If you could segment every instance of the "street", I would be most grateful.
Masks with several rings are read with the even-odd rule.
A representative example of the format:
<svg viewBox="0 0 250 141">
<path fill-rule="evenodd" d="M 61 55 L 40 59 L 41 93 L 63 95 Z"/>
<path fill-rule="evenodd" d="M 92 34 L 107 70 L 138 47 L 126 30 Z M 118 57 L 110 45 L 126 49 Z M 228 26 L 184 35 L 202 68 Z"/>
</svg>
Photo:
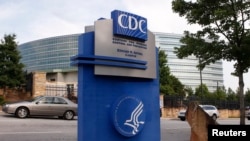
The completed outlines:
<svg viewBox="0 0 250 141">
<path fill-rule="evenodd" d="M 161 119 L 161 141 L 189 141 L 190 139 L 190 135 L 191 133 L 189 123 L 188 125 L 187 121 L 181 121 L 178 119 Z M 218 119 L 217 122 L 221 125 L 239 125 L 240 121 L 240 119 L 238 118 L 233 118 L 229 119 Z M 246 125 L 250 125 L 250 120 L 246 120 Z"/>
<path fill-rule="evenodd" d="M 1 141 L 59 141 L 77 141 L 77 118 L 73 120 L 69 120 L 69 121 L 56 118 L 57 117 L 32 117 L 25 119 L 21 119 L 17 118 L 12 115 L 5 114 L 0 111 L 0 133 Z M 189 141 L 190 135 L 190 127 L 186 121 L 181 121 L 178 119 L 161 119 L 161 141 Z M 239 124 L 239 119 L 218 119 L 219 124 Z M 246 119 L 246 124 L 249 125 L 250 121 Z"/>
<path fill-rule="evenodd" d="M 21 119 L 14 117 L 15 116 L 5 114 L 0 112 L 0 133 L 1 141 L 54 141 L 77 141 L 77 119 L 68 121 L 52 117 L 46 118 L 48 117 L 37 118 L 39 117 L 34 117 L 25 119 Z"/>
</svg>

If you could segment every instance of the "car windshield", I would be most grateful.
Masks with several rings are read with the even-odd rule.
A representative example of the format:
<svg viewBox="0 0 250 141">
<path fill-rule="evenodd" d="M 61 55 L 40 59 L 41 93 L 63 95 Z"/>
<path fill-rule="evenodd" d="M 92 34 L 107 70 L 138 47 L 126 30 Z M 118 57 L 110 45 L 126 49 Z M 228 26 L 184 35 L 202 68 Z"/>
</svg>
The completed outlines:
<svg viewBox="0 0 250 141">
<path fill-rule="evenodd" d="M 211 106 L 203 106 L 201 107 L 205 110 L 215 110 L 215 107 Z"/>
<path fill-rule="evenodd" d="M 28 101 L 32 102 L 37 100 L 41 98 L 42 97 L 44 96 L 39 96 L 35 97 Z"/>
</svg>

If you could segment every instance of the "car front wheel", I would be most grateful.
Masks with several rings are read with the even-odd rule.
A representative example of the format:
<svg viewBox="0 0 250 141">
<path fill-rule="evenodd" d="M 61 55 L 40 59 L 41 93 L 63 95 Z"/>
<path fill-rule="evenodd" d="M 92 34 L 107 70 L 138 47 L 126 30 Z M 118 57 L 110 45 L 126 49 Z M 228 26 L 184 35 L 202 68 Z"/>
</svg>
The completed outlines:
<svg viewBox="0 0 250 141">
<path fill-rule="evenodd" d="M 213 115 L 212 118 L 215 122 L 217 120 L 217 116 L 215 115 Z"/>
<path fill-rule="evenodd" d="M 74 117 L 74 113 L 71 111 L 67 111 L 65 112 L 63 118 L 64 116 L 64 119 L 68 120 L 72 120 Z"/>
<path fill-rule="evenodd" d="M 184 117 L 179 119 L 182 121 L 185 121 L 186 119 Z"/>
<path fill-rule="evenodd" d="M 21 108 L 18 108 L 16 112 L 16 116 L 20 118 L 26 118 L 27 117 L 29 112 L 27 108 L 23 107 L 19 107 Z"/>
</svg>

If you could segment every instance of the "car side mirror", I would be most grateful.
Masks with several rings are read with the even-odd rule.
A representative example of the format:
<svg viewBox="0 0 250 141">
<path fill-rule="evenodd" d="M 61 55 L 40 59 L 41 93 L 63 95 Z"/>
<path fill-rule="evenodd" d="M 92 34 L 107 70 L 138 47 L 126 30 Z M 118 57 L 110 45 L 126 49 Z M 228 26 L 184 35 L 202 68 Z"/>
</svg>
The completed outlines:
<svg viewBox="0 0 250 141">
<path fill-rule="evenodd" d="M 37 101 L 36 104 L 39 104 L 41 102 Z"/>
</svg>

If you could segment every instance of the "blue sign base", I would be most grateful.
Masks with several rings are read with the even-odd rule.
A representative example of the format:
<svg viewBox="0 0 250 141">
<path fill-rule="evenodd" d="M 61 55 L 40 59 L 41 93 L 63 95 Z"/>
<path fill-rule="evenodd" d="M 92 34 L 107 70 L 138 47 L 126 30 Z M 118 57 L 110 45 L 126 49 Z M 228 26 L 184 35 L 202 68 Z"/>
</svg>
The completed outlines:
<svg viewBox="0 0 250 141">
<path fill-rule="evenodd" d="M 78 65 L 78 141 L 160 141 L 160 129 L 159 96 L 159 78 L 155 79 L 150 79 L 131 77 L 110 76 L 100 75 L 95 75 L 94 67 L 97 62 L 94 56 L 94 32 L 89 32 L 81 35 L 79 38 L 79 55 L 70 59 L 73 61 L 72 65 Z"/>
</svg>

